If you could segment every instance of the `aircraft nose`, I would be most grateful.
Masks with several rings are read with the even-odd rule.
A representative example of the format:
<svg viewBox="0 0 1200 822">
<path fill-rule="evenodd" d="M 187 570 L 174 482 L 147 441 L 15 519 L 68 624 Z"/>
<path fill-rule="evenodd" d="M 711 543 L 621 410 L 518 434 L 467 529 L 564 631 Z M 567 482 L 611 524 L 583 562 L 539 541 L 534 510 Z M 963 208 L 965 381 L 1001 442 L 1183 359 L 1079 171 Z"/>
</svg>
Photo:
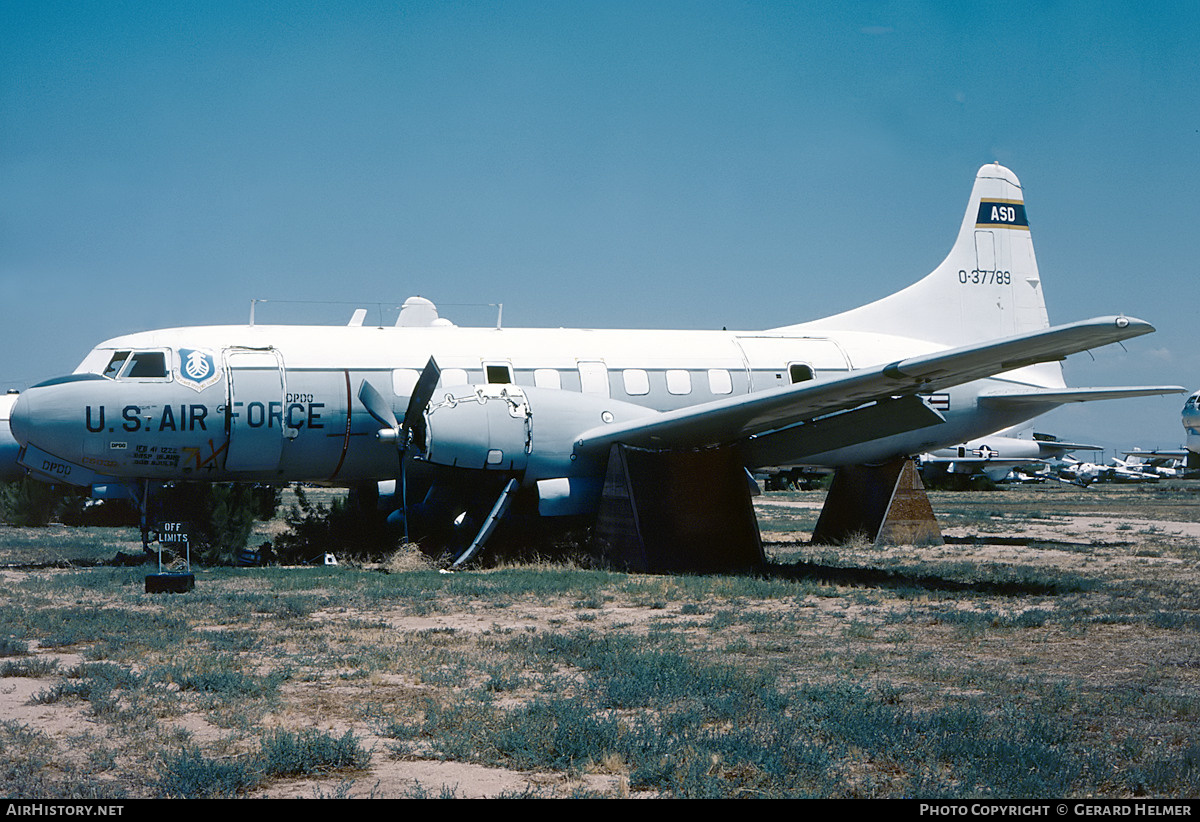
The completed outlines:
<svg viewBox="0 0 1200 822">
<path fill-rule="evenodd" d="M 21 447 L 11 432 L 11 411 L 19 397 L 16 393 L 0 397 L 0 482 L 7 482 L 19 479 L 26 473 L 16 462 Z"/>
<path fill-rule="evenodd" d="M 29 401 L 26 394 L 21 394 L 16 397 L 15 401 L 11 407 L 5 433 L 13 440 L 18 449 L 29 442 L 30 426 Z"/>
<path fill-rule="evenodd" d="M 85 408 L 86 398 L 80 392 L 81 378 L 72 375 L 44 382 L 25 390 L 18 395 L 9 415 L 9 428 L 12 436 L 19 447 L 31 446 L 64 459 L 78 461 L 82 455 L 83 438 L 81 432 L 80 411 Z"/>
</svg>

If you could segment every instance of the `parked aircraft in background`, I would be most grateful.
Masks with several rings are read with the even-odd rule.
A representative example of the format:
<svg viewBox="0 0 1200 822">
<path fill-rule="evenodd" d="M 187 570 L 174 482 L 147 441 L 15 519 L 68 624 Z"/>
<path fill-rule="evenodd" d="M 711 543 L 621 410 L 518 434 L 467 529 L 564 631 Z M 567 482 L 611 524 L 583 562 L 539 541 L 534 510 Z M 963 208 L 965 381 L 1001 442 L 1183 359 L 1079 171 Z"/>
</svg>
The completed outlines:
<svg viewBox="0 0 1200 822">
<path fill-rule="evenodd" d="M 7 482 L 20 479 L 27 473 L 25 468 L 17 463 L 20 447 L 11 434 L 9 420 L 12 408 L 16 401 L 18 396 L 17 392 L 11 392 L 0 396 L 0 482 Z"/>
<path fill-rule="evenodd" d="M 1081 486 L 1087 486 L 1107 476 L 1111 469 L 1103 465 L 1087 461 L 1081 461 L 1071 457 L 1066 457 L 1053 467 L 1058 480 Z"/>
<path fill-rule="evenodd" d="M 603 330 L 460 328 L 445 322 L 425 299 L 406 303 L 396 327 L 367 327 L 358 311 L 348 327 L 258 325 L 176 328 L 130 334 L 99 343 L 72 374 L 44 382 L 21 393 L 10 416 L 22 463 L 35 477 L 78 484 L 184 481 L 309 482 L 385 490 L 415 539 L 449 542 L 460 531 L 472 537 L 458 559 L 472 556 L 505 517 L 582 518 L 621 536 L 626 525 L 611 525 L 615 510 L 645 538 L 690 498 L 676 491 L 698 472 L 707 498 L 670 525 L 688 539 L 657 539 L 671 545 L 733 528 L 748 504 L 746 471 L 772 465 L 854 466 L 909 457 L 1011 427 L 1065 403 L 1179 393 L 1180 386 L 1068 388 L 1059 361 L 1074 353 L 1152 332 L 1151 324 L 1130 317 L 1112 316 L 1050 327 L 1020 183 L 1008 168 L 988 164 L 979 170 L 955 244 L 931 274 L 889 297 L 825 319 L 758 331 Z"/>
<path fill-rule="evenodd" d="M 1125 459 L 1114 458 L 1112 463 L 1126 470 L 1167 479 L 1180 478 L 1184 476 L 1187 453 L 1186 449 L 1164 450 L 1147 450 L 1135 449 L 1130 451 L 1124 451 Z"/>
<path fill-rule="evenodd" d="M 1182 420 L 1186 435 L 1186 468 L 1192 470 L 1200 469 L 1200 391 L 1189 396 L 1185 404 L 1182 414 Z"/>
<path fill-rule="evenodd" d="M 1032 468 L 1075 451 L 1088 450 L 1101 451 L 1101 446 L 1064 442 L 1045 434 L 1034 434 L 1032 438 L 1018 437 L 1012 430 L 998 433 L 946 448 L 939 449 L 919 455 L 918 462 L 926 484 L 939 482 L 953 476 L 965 480 L 973 475 L 983 475 L 993 482 L 999 482 L 1007 478 L 1014 469 L 1025 467 Z"/>
<path fill-rule="evenodd" d="M 1114 457 L 1106 464 L 1082 461 L 1068 456 L 1060 460 L 1050 464 L 1050 476 L 1060 481 L 1084 487 L 1097 483 L 1153 483 L 1174 475 L 1154 470 L 1147 465 Z"/>
</svg>

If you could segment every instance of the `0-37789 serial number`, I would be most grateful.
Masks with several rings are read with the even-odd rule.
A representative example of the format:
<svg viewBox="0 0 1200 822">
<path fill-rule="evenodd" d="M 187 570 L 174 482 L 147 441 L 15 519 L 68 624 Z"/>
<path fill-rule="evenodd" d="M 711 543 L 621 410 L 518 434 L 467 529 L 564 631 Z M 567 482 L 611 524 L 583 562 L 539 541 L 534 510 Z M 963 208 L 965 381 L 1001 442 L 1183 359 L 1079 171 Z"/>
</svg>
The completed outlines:
<svg viewBox="0 0 1200 822">
<path fill-rule="evenodd" d="M 970 271 L 962 270 L 957 273 L 960 284 L 1001 285 L 1011 285 L 1011 272 L 998 270 L 985 270 L 975 269 Z"/>
</svg>

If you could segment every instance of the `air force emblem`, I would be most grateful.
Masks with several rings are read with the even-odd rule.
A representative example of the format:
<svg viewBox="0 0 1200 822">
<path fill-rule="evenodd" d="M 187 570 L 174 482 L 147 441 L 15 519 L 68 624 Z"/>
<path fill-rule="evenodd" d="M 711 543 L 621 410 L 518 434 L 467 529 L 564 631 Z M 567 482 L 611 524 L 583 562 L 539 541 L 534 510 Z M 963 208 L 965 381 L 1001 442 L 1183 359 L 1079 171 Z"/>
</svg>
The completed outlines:
<svg viewBox="0 0 1200 822">
<path fill-rule="evenodd" d="M 212 353 L 200 350 L 180 348 L 179 353 L 179 361 L 178 378 L 179 382 L 199 392 L 217 383 L 221 377 L 221 372 Z"/>
</svg>

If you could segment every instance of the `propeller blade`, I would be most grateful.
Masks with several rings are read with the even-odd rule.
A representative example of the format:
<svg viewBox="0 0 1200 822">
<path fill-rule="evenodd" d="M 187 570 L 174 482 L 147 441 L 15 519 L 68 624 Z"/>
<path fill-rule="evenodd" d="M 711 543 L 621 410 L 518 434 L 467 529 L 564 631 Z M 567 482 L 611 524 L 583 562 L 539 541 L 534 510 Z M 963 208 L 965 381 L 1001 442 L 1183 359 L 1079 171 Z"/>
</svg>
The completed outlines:
<svg viewBox="0 0 1200 822">
<path fill-rule="evenodd" d="M 374 419 L 384 426 L 393 430 L 397 428 L 398 423 L 390 404 L 376 388 L 369 382 L 364 380 L 361 385 L 358 394 L 359 399 Z"/>
<path fill-rule="evenodd" d="M 404 428 L 409 434 L 408 439 L 410 443 L 415 443 L 419 451 L 424 452 L 425 434 L 425 424 L 424 413 L 440 380 L 441 370 L 432 356 L 422 372 L 412 392 L 404 418 Z"/>
<path fill-rule="evenodd" d="M 505 486 L 478 533 L 466 550 L 452 563 L 451 568 L 456 569 L 471 559 L 483 546 L 490 537 L 507 510 L 513 495 L 520 485 L 516 478 L 511 478 Z"/>
</svg>

